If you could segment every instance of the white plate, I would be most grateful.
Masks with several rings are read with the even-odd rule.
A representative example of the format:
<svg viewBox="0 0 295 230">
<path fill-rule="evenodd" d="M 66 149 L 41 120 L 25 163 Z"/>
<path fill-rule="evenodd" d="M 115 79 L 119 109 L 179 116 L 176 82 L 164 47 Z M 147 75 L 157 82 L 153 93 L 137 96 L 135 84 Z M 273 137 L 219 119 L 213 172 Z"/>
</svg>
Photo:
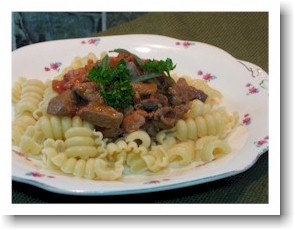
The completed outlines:
<svg viewBox="0 0 295 230">
<path fill-rule="evenodd" d="M 15 50 L 12 55 L 12 75 L 13 81 L 22 76 L 45 80 L 58 74 L 61 70 L 69 65 L 74 57 L 87 55 L 90 51 L 98 55 L 103 51 L 107 51 L 117 48 L 124 48 L 144 58 L 164 59 L 170 57 L 177 65 L 174 73 L 189 75 L 194 78 L 201 78 L 207 80 L 209 84 L 223 93 L 225 105 L 229 111 L 237 111 L 240 116 L 240 124 L 237 129 L 229 138 L 233 151 L 227 156 L 202 165 L 193 164 L 187 167 L 179 169 L 168 169 L 157 174 L 127 176 L 117 181 L 93 181 L 66 175 L 46 170 L 42 166 L 41 161 L 27 157 L 14 150 L 12 152 L 12 180 L 30 184 L 52 192 L 77 195 L 107 195 L 141 193 L 179 188 L 208 182 L 235 175 L 248 169 L 255 163 L 260 155 L 268 150 L 268 75 L 259 67 L 253 64 L 236 59 L 226 52 L 216 47 L 203 43 L 188 41 L 183 41 L 168 37 L 153 35 L 124 35 L 120 36 L 98 37 L 45 42 L 28 46 Z"/>
</svg>

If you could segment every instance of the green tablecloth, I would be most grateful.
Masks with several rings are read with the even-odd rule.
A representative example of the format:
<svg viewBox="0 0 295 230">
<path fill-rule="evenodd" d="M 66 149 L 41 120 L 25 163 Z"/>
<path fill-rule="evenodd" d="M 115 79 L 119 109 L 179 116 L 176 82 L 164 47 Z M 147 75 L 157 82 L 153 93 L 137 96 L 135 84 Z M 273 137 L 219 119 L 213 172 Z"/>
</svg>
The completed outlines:
<svg viewBox="0 0 295 230">
<path fill-rule="evenodd" d="M 131 22 L 113 28 L 95 35 L 100 36 L 126 34 L 158 34 L 177 38 L 183 40 L 197 41 L 207 43 L 224 49 L 238 59 L 244 60 L 256 64 L 268 73 L 268 13 L 264 12 L 194 12 L 190 13 L 174 12 L 157 12 L 153 13 L 149 13 Z M 146 194 L 127 195 L 100 197 L 85 197 L 64 195 L 52 193 L 43 190 L 32 186 L 16 182 L 12 182 L 12 203 L 268 203 L 268 153 L 260 157 L 255 165 L 245 172 L 232 177 L 200 185 L 167 191 L 157 192 Z"/>
</svg>

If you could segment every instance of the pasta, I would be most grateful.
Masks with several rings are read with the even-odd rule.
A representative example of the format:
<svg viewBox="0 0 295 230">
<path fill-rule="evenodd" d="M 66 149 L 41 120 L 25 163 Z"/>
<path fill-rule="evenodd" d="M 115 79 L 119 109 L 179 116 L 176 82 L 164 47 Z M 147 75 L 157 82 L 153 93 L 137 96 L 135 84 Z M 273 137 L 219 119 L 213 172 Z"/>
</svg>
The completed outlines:
<svg viewBox="0 0 295 230">
<path fill-rule="evenodd" d="M 17 117 L 12 123 L 12 143 L 17 146 L 19 145 L 22 135 L 24 134 L 28 126 L 34 125 L 36 122 L 36 121 L 32 116 L 28 114 L 24 114 L 24 115 Z"/>
<path fill-rule="evenodd" d="M 122 176 L 123 170 L 124 170 L 123 161 L 121 160 L 119 160 L 112 164 L 102 159 L 97 158 L 95 161 L 95 170 L 96 174 L 100 179 L 105 180 L 115 180 Z"/>
<path fill-rule="evenodd" d="M 64 153 L 69 157 L 78 157 L 83 158 L 94 157 L 98 155 L 98 153 L 94 143 L 93 135 L 91 129 L 86 127 L 72 127 L 65 132 L 65 144 L 66 148 Z"/>
<path fill-rule="evenodd" d="M 208 162 L 229 153 L 231 149 L 226 139 L 237 125 L 238 113 L 230 113 L 223 107 L 219 106 L 222 96 L 221 92 L 211 87 L 204 81 L 185 76 L 187 83 L 206 93 L 209 97 L 203 102 L 198 99 L 191 100 L 188 104 L 188 109 L 183 112 L 183 116 L 174 123 L 172 128 L 162 128 L 153 137 L 142 127 L 136 131 L 125 133 L 116 139 L 104 138 L 104 133 L 93 124 L 76 115 L 72 116 L 59 116 L 46 113 L 49 103 L 58 93 L 52 88 L 52 80 L 46 82 L 22 77 L 17 80 L 12 89 L 12 101 L 15 105 L 15 118 L 12 124 L 12 143 L 19 148 L 22 153 L 29 154 L 40 157 L 45 168 L 58 171 L 68 175 L 95 180 L 117 180 L 126 174 L 157 173 L 171 167 L 184 167 L 197 161 Z M 53 79 L 62 81 L 64 75 L 70 71 L 76 73 L 79 69 L 97 62 L 107 54 L 103 52 L 99 58 L 91 52 L 84 57 L 76 57 L 69 66 Z M 135 117 L 139 119 L 148 119 L 148 116 L 139 112 Z M 166 100 L 163 96 L 157 100 Z M 159 119 L 165 119 L 159 115 Z M 169 112 L 164 115 L 170 116 Z"/>
<path fill-rule="evenodd" d="M 12 90 L 12 102 L 14 103 L 18 103 L 16 102 L 20 101 L 22 93 L 22 85 L 27 79 L 23 77 L 20 77 L 14 84 Z"/>
<path fill-rule="evenodd" d="M 187 142 L 182 142 L 175 145 L 168 150 L 167 153 L 169 160 L 169 162 L 178 162 L 176 163 L 180 166 L 185 166 L 189 164 L 193 161 L 194 161 L 195 155 L 195 149 L 194 142 L 192 141 L 185 141 Z"/>
<path fill-rule="evenodd" d="M 38 105 L 38 109 L 37 109 L 33 112 L 33 116 L 35 119 L 39 119 L 42 116 L 47 114 L 47 109 L 49 101 L 53 98 L 59 94 L 53 90 L 50 83 L 50 85 L 48 85 L 44 91 L 43 98 L 43 99 Z"/>
<path fill-rule="evenodd" d="M 227 154 L 231 151 L 231 149 L 227 142 L 223 140 L 218 139 L 217 137 L 212 136 L 209 136 L 201 138 L 196 142 L 196 160 L 200 160 L 204 162 L 209 162 L 218 157 Z"/>
<path fill-rule="evenodd" d="M 167 168 L 167 167 L 169 163 L 169 159 L 167 151 L 161 146 L 157 146 L 153 148 L 148 153 L 143 155 L 142 158 L 145 162 L 149 171 L 154 172 L 159 172 L 159 171 L 164 169 Z"/>
<path fill-rule="evenodd" d="M 45 87 L 44 83 L 42 81 L 33 79 L 29 79 L 22 82 L 21 87 L 21 95 L 20 100 L 16 103 L 15 108 L 16 113 L 18 114 L 22 114 L 26 112 L 28 112 L 32 114 L 38 107 L 39 103 L 41 102 L 43 98 L 43 94 Z"/>
<path fill-rule="evenodd" d="M 36 155 L 40 154 L 42 149 L 42 145 L 41 143 L 43 140 L 43 134 L 33 126 L 28 126 L 26 130 L 22 136 L 21 135 L 21 139 L 19 145 L 21 152 L 26 153 L 32 153 L 30 154 Z"/>
<path fill-rule="evenodd" d="M 59 139 L 63 139 L 66 131 L 72 127 L 88 127 L 93 130 L 93 125 L 88 122 L 82 121 L 81 117 L 75 116 L 72 118 L 64 116 L 65 117 L 60 117 L 52 115 L 45 115 L 47 116 L 42 116 L 38 122 L 38 124 L 40 127 L 45 136 L 45 138 Z"/>
<path fill-rule="evenodd" d="M 138 131 L 133 132 L 126 137 L 126 141 L 127 143 L 132 142 L 137 140 L 141 142 L 140 145 L 146 148 L 149 148 L 151 143 L 151 139 L 147 132 L 142 130 L 138 130 Z"/>
<path fill-rule="evenodd" d="M 227 114 L 223 108 L 213 111 L 202 116 L 197 116 L 194 118 L 189 118 L 185 120 L 181 119 L 177 121 L 174 134 L 179 140 L 184 141 L 189 139 L 192 140 L 196 140 L 201 137 L 212 135 L 218 136 L 223 139 L 235 126 L 237 122 L 237 118 L 236 114 L 231 115 Z"/>
<path fill-rule="evenodd" d="M 184 115 L 184 118 L 188 118 L 200 116 L 204 115 L 209 112 L 212 108 L 212 105 L 204 103 L 201 101 L 197 99 L 191 102 L 189 111 Z"/>
</svg>

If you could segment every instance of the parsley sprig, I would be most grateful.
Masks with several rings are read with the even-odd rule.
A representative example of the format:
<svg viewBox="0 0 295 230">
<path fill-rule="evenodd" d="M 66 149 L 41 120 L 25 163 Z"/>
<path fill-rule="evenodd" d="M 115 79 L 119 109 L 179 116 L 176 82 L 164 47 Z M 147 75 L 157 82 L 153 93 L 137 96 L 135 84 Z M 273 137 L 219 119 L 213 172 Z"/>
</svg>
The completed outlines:
<svg viewBox="0 0 295 230">
<path fill-rule="evenodd" d="M 170 58 L 168 58 L 164 61 L 163 59 L 159 61 L 154 59 L 153 60 L 149 59 L 144 61 L 137 56 L 124 49 L 116 49 L 110 52 L 124 53 L 129 55 L 133 57 L 139 69 L 145 73 L 143 75 L 132 78 L 127 67 L 127 63 L 126 60 L 122 59 L 114 66 L 109 64 L 109 57 L 110 56 L 106 55 L 97 66 L 91 69 L 88 75 L 89 79 L 99 84 L 100 94 L 108 105 L 117 108 L 123 108 L 127 107 L 133 103 L 133 99 L 134 93 L 130 82 L 136 82 L 145 81 L 161 76 L 166 75 L 171 81 L 172 79 L 170 73 L 175 67 L 175 66 Z"/>
<path fill-rule="evenodd" d="M 120 60 L 118 64 L 114 67 L 108 64 L 109 58 L 107 54 L 102 60 L 100 65 L 91 69 L 87 77 L 92 81 L 94 81 L 99 84 L 100 94 L 108 105 L 117 108 L 123 108 L 128 106 L 132 104 L 133 97 L 134 93 L 131 86 L 130 81 L 130 75 L 127 66 L 126 62 L 124 60 Z"/>
</svg>

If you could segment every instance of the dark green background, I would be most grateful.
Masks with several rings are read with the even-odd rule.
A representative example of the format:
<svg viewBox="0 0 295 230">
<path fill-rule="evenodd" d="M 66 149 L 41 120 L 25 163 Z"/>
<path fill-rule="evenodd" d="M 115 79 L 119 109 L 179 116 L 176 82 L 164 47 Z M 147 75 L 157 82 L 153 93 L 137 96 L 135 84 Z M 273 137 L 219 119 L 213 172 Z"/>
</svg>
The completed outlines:
<svg viewBox="0 0 295 230">
<path fill-rule="evenodd" d="M 156 13 L 149 13 L 132 21 L 109 29 L 109 30 L 94 35 L 101 36 L 123 34 L 158 34 L 177 38 L 181 40 L 197 41 L 207 43 L 218 47 L 228 52 L 238 59 L 244 60 L 256 64 L 268 73 L 268 12 L 194 12 L 190 13 L 174 12 L 158 12 Z M 255 165 L 245 172 L 232 177 L 200 185 L 167 191 L 157 192 L 145 194 L 98 197 L 64 195 L 51 193 L 32 186 L 16 182 L 12 182 L 12 203 L 268 203 L 268 152 L 260 157 Z"/>
</svg>

